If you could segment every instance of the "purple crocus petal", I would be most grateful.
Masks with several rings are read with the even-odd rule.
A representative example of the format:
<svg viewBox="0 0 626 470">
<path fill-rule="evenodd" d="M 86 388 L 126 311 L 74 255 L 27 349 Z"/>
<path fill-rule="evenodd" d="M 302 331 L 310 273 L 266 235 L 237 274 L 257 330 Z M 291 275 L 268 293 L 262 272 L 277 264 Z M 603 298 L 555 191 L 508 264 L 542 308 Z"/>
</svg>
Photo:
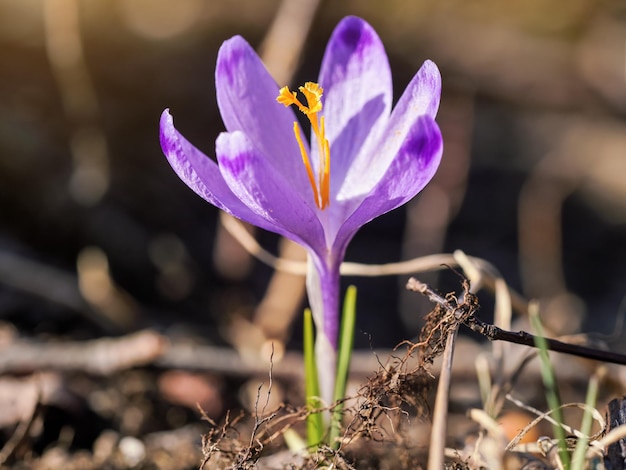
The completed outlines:
<svg viewBox="0 0 626 470">
<path fill-rule="evenodd" d="M 350 175 L 357 175 L 358 178 L 347 178 L 339 192 L 336 196 L 338 200 L 351 200 L 357 203 L 377 185 L 380 179 L 407 138 L 417 117 L 423 115 L 427 115 L 434 119 L 439 105 L 441 90 L 441 77 L 437 66 L 431 61 L 427 60 L 413 78 L 405 90 L 387 122 L 384 133 L 374 148 L 370 148 L 368 153 L 363 153 L 354 161 L 350 170 Z"/>
<path fill-rule="evenodd" d="M 341 21 L 334 31 L 327 46 L 321 68 L 319 81 L 324 90 L 323 114 L 325 119 L 326 135 L 331 145 L 331 193 L 336 193 L 346 177 L 350 177 L 349 169 L 353 160 L 360 151 L 379 138 L 391 108 L 392 96 L 392 85 L 391 72 L 383 44 L 374 30 L 368 23 L 357 17 L 347 17 Z M 317 146 L 312 143 L 313 161 L 317 162 Z"/>
<path fill-rule="evenodd" d="M 316 352 L 322 399 L 329 404 L 333 398 L 339 323 L 340 266 L 349 242 L 361 226 L 373 219 L 405 203 L 423 189 L 437 171 L 443 149 L 442 135 L 434 119 L 438 109 L 441 90 L 441 77 L 434 63 L 426 61 L 407 87 L 395 109 L 391 112 L 392 88 L 391 73 L 383 45 L 369 24 L 357 17 L 347 17 L 339 23 L 327 45 L 318 81 L 324 90 L 322 115 L 324 128 L 330 147 L 330 202 L 323 210 L 317 207 L 293 128 L 296 117 L 293 110 L 275 102 L 280 89 L 249 44 L 239 36 L 227 40 L 220 49 L 215 72 L 218 104 L 227 130 L 216 141 L 217 164 L 198 151 L 177 132 L 168 113 L 164 113 L 161 122 L 161 145 L 175 171 L 200 196 L 229 213 L 260 227 L 281 234 L 303 245 L 308 253 L 307 290 L 317 331 Z M 303 143 L 317 175 L 320 169 L 317 143 L 314 136 L 310 145 Z"/>
<path fill-rule="evenodd" d="M 236 36 L 224 42 L 219 51 L 215 75 L 218 105 L 224 124 L 229 132 L 240 131 L 244 132 L 275 169 L 284 173 L 304 195 L 310 188 L 300 152 L 293 130 L 293 125 L 297 120 L 292 109 L 277 103 L 276 99 L 279 93 L 279 88 L 252 47 L 241 36 Z M 306 139 L 302 135 L 306 147 Z"/>
<path fill-rule="evenodd" d="M 343 252 L 349 241 L 361 226 L 375 218 L 404 204 L 420 192 L 433 177 L 439 165 L 443 150 L 443 140 L 437 123 L 429 116 L 425 115 L 418 118 L 414 123 L 395 157 L 378 183 L 342 226 L 337 235 L 333 251 Z"/>
<path fill-rule="evenodd" d="M 391 119 L 393 120 L 395 115 L 399 115 L 403 116 L 408 114 L 417 116 L 425 114 L 435 118 L 439 107 L 442 82 L 439 70 L 435 63 L 427 59 L 406 88 L 398 102 L 394 108 Z"/>
<path fill-rule="evenodd" d="M 302 198 L 288 177 L 274 169 L 268 162 L 267 156 L 261 153 L 244 133 L 238 131 L 230 133 L 221 133 L 216 140 L 216 153 L 220 170 L 225 181 L 235 195 L 252 211 L 273 226 L 271 230 L 308 247 L 314 251 L 323 250 L 325 245 L 324 231 L 316 214 Z"/>
<path fill-rule="evenodd" d="M 173 124 L 173 119 L 167 109 L 162 114 L 160 121 L 160 141 L 162 149 L 170 164 L 179 177 L 197 194 L 212 204 L 230 214 L 247 222 L 268 230 L 272 230 L 272 225 L 253 212 L 236 197 L 225 182 L 216 163 L 186 140 L 175 128 Z"/>
</svg>

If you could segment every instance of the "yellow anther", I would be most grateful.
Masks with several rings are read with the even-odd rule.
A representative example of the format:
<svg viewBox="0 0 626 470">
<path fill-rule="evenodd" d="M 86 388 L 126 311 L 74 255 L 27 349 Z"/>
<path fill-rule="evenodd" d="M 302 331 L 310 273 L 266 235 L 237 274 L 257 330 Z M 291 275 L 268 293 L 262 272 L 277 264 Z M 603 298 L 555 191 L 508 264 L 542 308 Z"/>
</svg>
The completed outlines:
<svg viewBox="0 0 626 470">
<path fill-rule="evenodd" d="M 317 180 L 305 147 L 300 135 L 298 123 L 294 121 L 294 133 L 300 149 L 302 157 L 313 192 L 316 204 L 320 209 L 324 209 L 330 204 L 330 148 L 329 143 L 325 136 L 325 129 L 324 118 L 318 119 L 317 113 L 322 110 L 322 101 L 323 89 L 316 82 L 306 82 L 304 86 L 299 87 L 299 91 L 303 94 L 306 100 L 306 106 L 298 100 L 296 92 L 291 92 L 287 86 L 280 89 L 277 101 L 286 106 L 295 105 L 310 120 L 312 132 L 317 139 L 319 159 Z"/>
<path fill-rule="evenodd" d="M 277 97 L 277 101 L 283 105 L 288 106 L 294 104 L 301 106 L 297 97 L 296 92 L 291 92 L 288 86 L 284 86 L 286 87 L 281 88 L 279 92 L 279 96 Z"/>
<path fill-rule="evenodd" d="M 306 82 L 304 87 L 299 87 L 300 92 L 304 95 L 307 101 L 308 107 L 308 113 L 316 113 L 322 110 L 322 106 L 321 97 L 323 93 L 323 89 L 316 83 L 312 82 Z"/>
</svg>

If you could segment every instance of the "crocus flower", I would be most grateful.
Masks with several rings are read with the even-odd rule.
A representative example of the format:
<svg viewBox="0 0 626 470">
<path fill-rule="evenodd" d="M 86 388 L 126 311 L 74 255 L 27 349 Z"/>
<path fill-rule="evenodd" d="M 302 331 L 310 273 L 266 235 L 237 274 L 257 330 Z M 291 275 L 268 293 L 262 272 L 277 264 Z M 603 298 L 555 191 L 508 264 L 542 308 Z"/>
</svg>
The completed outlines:
<svg viewBox="0 0 626 470">
<path fill-rule="evenodd" d="M 163 151 L 178 176 L 199 195 L 215 206 L 244 221 L 284 236 L 304 246 L 308 253 L 307 291 L 317 330 L 316 353 L 322 399 L 332 399 L 339 323 L 340 267 L 348 244 L 360 227 L 375 218 L 406 203 L 424 188 L 438 169 L 443 147 L 441 133 L 434 119 L 439 105 L 442 79 L 434 62 L 426 61 L 410 82 L 393 111 L 391 73 L 384 47 L 373 28 L 359 17 L 346 17 L 336 27 L 327 46 L 317 83 L 309 82 L 299 88 L 301 95 L 277 85 L 251 46 L 240 35 L 225 41 L 219 51 L 215 75 L 218 105 L 226 130 L 216 140 L 216 163 L 188 142 L 175 128 L 168 109 L 161 115 L 160 138 Z M 303 112 L 311 123 L 311 145 L 304 139 L 294 109 Z"/>
</svg>

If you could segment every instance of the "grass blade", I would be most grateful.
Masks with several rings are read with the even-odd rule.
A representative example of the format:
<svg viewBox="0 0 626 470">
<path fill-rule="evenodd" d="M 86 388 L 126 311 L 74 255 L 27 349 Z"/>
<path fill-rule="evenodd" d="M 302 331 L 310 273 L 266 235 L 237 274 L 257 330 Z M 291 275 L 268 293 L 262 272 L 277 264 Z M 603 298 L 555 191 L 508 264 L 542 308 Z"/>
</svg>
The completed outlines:
<svg viewBox="0 0 626 470">
<path fill-rule="evenodd" d="M 309 410 L 319 409 L 321 404 L 317 370 L 314 347 L 314 329 L 311 309 L 305 309 L 304 314 L 303 340 L 305 375 L 305 383 L 306 405 Z M 323 421 L 323 417 L 321 412 L 310 413 L 307 419 L 307 444 L 312 448 L 318 446 L 322 441 L 324 432 Z"/>
<path fill-rule="evenodd" d="M 536 302 L 529 303 L 529 316 L 531 325 L 535 333 L 535 344 L 538 349 L 538 355 L 540 359 L 541 372 L 548 405 L 553 412 L 553 416 L 557 423 L 563 423 L 563 417 L 560 396 L 552 364 L 549 357 L 547 343 L 545 339 L 542 325 L 539 317 L 538 306 Z M 564 468 L 570 468 L 570 456 L 565 438 L 566 438 L 564 429 L 559 425 L 553 426 L 555 437 L 558 441 L 559 451 L 559 455 Z"/>
<path fill-rule="evenodd" d="M 349 368 L 354 339 L 354 332 L 356 320 L 356 302 L 357 290 L 355 286 L 349 286 L 344 299 L 342 319 L 340 328 L 339 345 L 335 386 L 334 397 L 335 402 L 342 400 L 345 396 L 349 372 Z M 338 439 L 341 432 L 341 426 L 343 407 L 343 403 L 338 403 L 335 407 L 332 414 L 329 442 L 332 448 L 336 449 L 340 446 Z"/>
<path fill-rule="evenodd" d="M 587 452 L 592 425 L 593 419 L 593 410 L 596 405 L 600 379 L 604 374 L 606 370 L 603 366 L 591 377 L 588 385 L 585 403 L 587 405 L 582 419 L 580 431 L 583 435 L 577 442 L 572 459 L 572 470 L 583 470 L 585 467 L 585 457 Z"/>
</svg>

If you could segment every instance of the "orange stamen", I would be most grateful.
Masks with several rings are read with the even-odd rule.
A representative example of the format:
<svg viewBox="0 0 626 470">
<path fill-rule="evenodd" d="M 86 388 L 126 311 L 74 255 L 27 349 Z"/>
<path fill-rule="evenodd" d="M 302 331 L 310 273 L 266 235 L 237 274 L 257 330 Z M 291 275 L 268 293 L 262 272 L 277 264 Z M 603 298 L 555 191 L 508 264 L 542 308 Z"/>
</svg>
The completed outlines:
<svg viewBox="0 0 626 470">
<path fill-rule="evenodd" d="M 319 208 L 320 201 L 313 170 L 303 142 L 300 135 L 298 123 L 294 121 L 294 133 L 300 149 L 302 156 L 303 162 L 305 166 L 311 187 L 312 187 L 314 194 L 314 198 Z"/>
<path fill-rule="evenodd" d="M 313 134 L 316 138 L 318 146 L 319 159 L 318 176 L 316 181 L 313 169 L 305 147 L 300 135 L 298 123 L 294 121 L 294 133 L 299 146 L 317 207 L 323 210 L 330 204 L 330 148 L 329 143 L 325 136 L 325 130 L 324 117 L 318 120 L 318 114 L 322 109 L 322 101 L 323 89 L 315 82 L 306 82 L 299 90 L 304 96 L 307 102 L 306 106 L 298 100 L 296 92 L 292 92 L 287 86 L 280 89 L 277 101 L 286 106 L 295 105 L 310 121 Z"/>
</svg>

